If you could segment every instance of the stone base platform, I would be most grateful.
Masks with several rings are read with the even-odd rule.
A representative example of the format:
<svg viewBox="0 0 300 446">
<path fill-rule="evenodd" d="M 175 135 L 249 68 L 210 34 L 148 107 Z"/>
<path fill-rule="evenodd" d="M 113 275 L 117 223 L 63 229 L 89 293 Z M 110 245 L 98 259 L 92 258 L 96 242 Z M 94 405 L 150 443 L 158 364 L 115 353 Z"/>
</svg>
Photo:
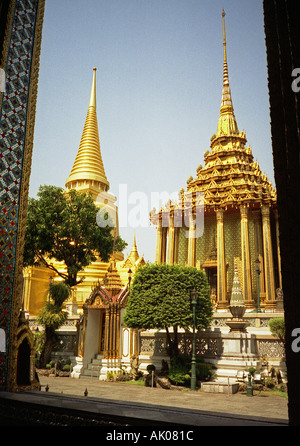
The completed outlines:
<svg viewBox="0 0 300 446">
<path fill-rule="evenodd" d="M 201 391 L 204 392 L 217 393 L 234 394 L 238 392 L 239 387 L 239 383 L 232 383 L 216 381 L 217 382 L 207 382 L 201 383 Z"/>
</svg>

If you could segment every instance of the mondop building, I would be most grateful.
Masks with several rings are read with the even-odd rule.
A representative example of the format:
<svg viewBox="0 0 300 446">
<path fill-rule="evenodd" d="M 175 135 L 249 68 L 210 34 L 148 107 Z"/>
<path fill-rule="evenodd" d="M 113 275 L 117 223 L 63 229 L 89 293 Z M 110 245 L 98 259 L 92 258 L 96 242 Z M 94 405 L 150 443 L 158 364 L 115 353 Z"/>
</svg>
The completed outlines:
<svg viewBox="0 0 300 446">
<path fill-rule="evenodd" d="M 193 266 L 205 271 L 209 281 L 212 299 L 217 310 L 224 310 L 228 309 L 233 281 L 235 261 L 237 264 L 240 282 L 247 309 L 263 309 L 267 311 L 276 311 L 276 289 L 282 287 L 281 280 L 278 222 L 276 204 L 276 192 L 265 174 L 261 172 L 258 162 L 254 160 L 251 148 L 247 144 L 245 133 L 239 131 L 232 102 L 228 71 L 225 32 L 225 13 L 223 12 L 224 58 L 222 100 L 216 133 L 212 135 L 209 148 L 204 155 L 204 165 L 197 166 L 195 179 L 191 175 L 187 182 L 187 190 L 181 189 L 177 202 L 168 204 L 150 217 L 157 229 L 156 262 Z"/>
</svg>

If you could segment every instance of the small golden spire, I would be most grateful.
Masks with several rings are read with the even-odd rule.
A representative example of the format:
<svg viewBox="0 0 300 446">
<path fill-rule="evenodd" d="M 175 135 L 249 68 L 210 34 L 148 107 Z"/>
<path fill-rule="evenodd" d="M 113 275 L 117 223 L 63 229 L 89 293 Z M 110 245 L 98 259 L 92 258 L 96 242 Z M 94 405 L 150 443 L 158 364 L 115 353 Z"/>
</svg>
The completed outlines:
<svg viewBox="0 0 300 446">
<path fill-rule="evenodd" d="M 125 261 L 123 266 L 126 267 L 130 266 L 134 266 L 138 259 L 139 261 L 140 257 L 140 255 L 139 257 L 136 241 L 136 237 L 134 232 L 134 237 L 132 246 L 131 251 L 127 257 Z"/>
<path fill-rule="evenodd" d="M 134 236 L 133 243 L 129 257 L 135 262 L 139 259 L 139 255 L 138 253 L 136 241 L 136 236 L 134 231 Z"/>
<path fill-rule="evenodd" d="M 138 257 L 138 253 L 136 241 L 136 236 L 134 231 L 134 236 L 133 243 L 131 251 L 131 253 L 136 253 L 137 255 L 137 259 Z"/>
<path fill-rule="evenodd" d="M 223 83 L 222 98 L 217 133 L 216 137 L 224 135 L 228 136 L 234 134 L 238 134 L 239 132 L 238 128 L 234 114 L 233 104 L 232 103 L 231 92 L 229 84 L 229 79 L 227 57 L 226 43 L 225 20 L 225 12 L 223 8 L 222 12 L 223 24 L 223 44 L 224 50 L 223 73 Z"/>
<path fill-rule="evenodd" d="M 109 183 L 106 177 L 101 154 L 96 108 L 96 68 L 93 68 L 93 77 L 88 110 L 79 148 L 71 173 L 66 182 L 66 188 L 76 188 L 79 183 L 93 184 L 93 186 L 106 191 L 109 189 Z"/>
</svg>

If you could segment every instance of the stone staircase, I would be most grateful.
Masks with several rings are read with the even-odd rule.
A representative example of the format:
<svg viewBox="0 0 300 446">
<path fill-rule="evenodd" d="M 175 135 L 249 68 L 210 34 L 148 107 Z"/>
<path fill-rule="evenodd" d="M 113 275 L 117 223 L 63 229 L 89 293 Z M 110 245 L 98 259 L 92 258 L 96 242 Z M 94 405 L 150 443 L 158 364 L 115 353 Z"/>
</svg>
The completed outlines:
<svg viewBox="0 0 300 446">
<path fill-rule="evenodd" d="M 91 363 L 88 364 L 87 368 L 84 369 L 82 375 L 81 373 L 80 378 L 87 378 L 100 380 L 99 379 L 101 373 L 102 365 L 103 355 L 98 354 L 92 359 Z"/>
</svg>

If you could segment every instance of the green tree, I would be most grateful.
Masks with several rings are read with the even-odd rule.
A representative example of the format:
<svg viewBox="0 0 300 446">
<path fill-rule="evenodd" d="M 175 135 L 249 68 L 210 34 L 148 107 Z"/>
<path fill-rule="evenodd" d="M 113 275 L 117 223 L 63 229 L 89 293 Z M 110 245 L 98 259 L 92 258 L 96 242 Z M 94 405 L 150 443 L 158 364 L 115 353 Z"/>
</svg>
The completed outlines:
<svg viewBox="0 0 300 446">
<path fill-rule="evenodd" d="M 48 364 L 51 358 L 51 354 L 56 340 L 56 330 L 61 326 L 62 326 L 67 319 L 67 312 L 63 310 L 63 303 L 69 298 L 71 290 L 70 287 L 63 282 L 57 282 L 59 283 L 50 284 L 49 293 L 49 302 L 46 302 L 43 308 L 37 318 L 37 322 L 44 327 L 45 340 L 42 347 L 39 365 L 42 368 Z"/>
<path fill-rule="evenodd" d="M 96 217 L 99 210 L 95 204 L 91 195 L 87 193 L 79 192 L 75 190 L 66 191 L 56 186 L 40 186 L 37 199 L 29 198 L 25 240 L 24 257 L 24 266 L 41 265 L 46 266 L 60 276 L 66 283 L 72 287 L 83 281 L 84 278 L 77 279 L 77 274 L 96 259 L 98 254 L 104 262 L 107 262 L 114 249 L 121 252 L 127 244 L 118 236 L 114 239 L 112 228 L 109 224 L 105 227 L 98 227 Z M 66 265 L 66 272 L 57 270 L 53 264 L 53 259 Z M 107 214 L 107 221 L 110 221 Z"/>
<path fill-rule="evenodd" d="M 125 314 L 124 321 L 128 327 L 142 329 L 164 329 L 166 330 L 169 353 L 171 357 L 177 357 L 179 353 L 178 346 L 178 328 L 190 329 L 193 324 L 193 315 L 191 305 L 190 293 L 195 288 L 198 292 L 198 299 L 196 307 L 196 312 L 197 328 L 206 328 L 210 323 L 212 316 L 212 307 L 209 292 L 209 286 L 205 273 L 192 267 L 183 267 L 176 265 L 152 264 L 148 264 L 139 268 L 134 278 Z M 173 336 L 171 333 L 170 327 L 173 327 Z"/>
<path fill-rule="evenodd" d="M 272 335 L 278 337 L 283 344 L 285 343 L 285 323 L 284 318 L 271 318 L 269 322 L 269 327 Z"/>
</svg>

